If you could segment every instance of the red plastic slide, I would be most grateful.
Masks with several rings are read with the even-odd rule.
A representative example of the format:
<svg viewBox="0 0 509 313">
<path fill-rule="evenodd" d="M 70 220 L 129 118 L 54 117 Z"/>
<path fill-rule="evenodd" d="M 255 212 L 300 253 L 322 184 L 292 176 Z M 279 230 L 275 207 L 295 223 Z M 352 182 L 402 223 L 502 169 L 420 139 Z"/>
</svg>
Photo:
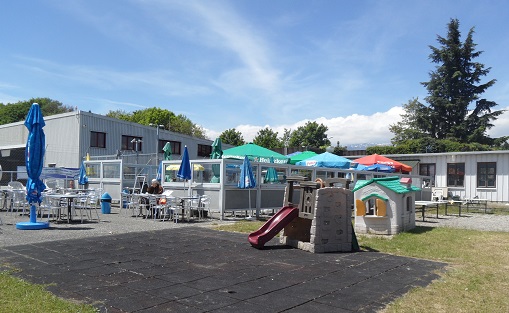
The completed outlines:
<svg viewBox="0 0 509 313">
<path fill-rule="evenodd" d="M 247 237 L 249 241 L 252 246 L 259 249 L 263 247 L 265 243 L 269 241 L 287 225 L 295 218 L 299 216 L 299 209 L 292 207 L 288 206 L 282 208 L 263 225 L 256 231 L 252 233 Z"/>
</svg>

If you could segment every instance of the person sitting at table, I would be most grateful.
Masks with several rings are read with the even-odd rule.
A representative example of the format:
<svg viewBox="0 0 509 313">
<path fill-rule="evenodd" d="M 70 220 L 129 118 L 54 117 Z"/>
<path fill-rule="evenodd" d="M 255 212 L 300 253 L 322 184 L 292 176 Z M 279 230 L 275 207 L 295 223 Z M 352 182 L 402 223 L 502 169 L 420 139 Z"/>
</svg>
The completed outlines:
<svg viewBox="0 0 509 313">
<path fill-rule="evenodd" d="M 147 193 L 152 194 L 161 194 L 163 193 L 163 189 L 158 180 L 154 179 L 152 179 L 151 184 L 151 186 L 147 188 Z"/>
</svg>

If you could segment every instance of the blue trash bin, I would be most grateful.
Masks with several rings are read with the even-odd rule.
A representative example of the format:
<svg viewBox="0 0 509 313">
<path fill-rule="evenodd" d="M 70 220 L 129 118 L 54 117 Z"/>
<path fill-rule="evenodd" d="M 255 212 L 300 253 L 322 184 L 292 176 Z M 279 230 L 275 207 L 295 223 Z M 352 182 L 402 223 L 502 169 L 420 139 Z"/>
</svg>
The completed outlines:
<svg viewBox="0 0 509 313">
<path fill-rule="evenodd" d="M 122 208 L 127 208 L 128 200 L 129 191 L 128 188 L 124 188 L 122 192 Z"/>
<path fill-rule="evenodd" d="M 110 195 L 106 192 L 102 195 L 101 200 L 101 210 L 102 214 L 110 214 L 111 212 L 111 201 L 112 199 Z"/>
</svg>

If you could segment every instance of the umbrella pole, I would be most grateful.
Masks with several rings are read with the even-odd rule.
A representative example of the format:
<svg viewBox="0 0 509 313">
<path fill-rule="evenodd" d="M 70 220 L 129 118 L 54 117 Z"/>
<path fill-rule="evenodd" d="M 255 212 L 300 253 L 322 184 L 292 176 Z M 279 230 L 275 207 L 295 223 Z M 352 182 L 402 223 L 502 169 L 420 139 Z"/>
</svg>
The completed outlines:
<svg viewBox="0 0 509 313">
<path fill-rule="evenodd" d="M 254 216 L 253 215 L 253 211 L 251 207 L 251 202 L 250 191 L 250 187 L 248 190 L 248 199 L 249 203 L 250 217 Z"/>
<path fill-rule="evenodd" d="M 36 223 L 36 209 L 34 204 L 31 204 L 30 211 L 30 223 Z"/>
</svg>

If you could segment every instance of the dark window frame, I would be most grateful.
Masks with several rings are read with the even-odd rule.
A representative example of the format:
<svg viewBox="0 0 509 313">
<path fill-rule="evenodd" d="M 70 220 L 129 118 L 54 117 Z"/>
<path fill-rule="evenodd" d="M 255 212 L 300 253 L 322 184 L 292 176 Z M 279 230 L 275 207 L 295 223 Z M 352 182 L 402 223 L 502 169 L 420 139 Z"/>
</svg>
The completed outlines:
<svg viewBox="0 0 509 313">
<path fill-rule="evenodd" d="M 419 166 L 419 175 L 432 177 L 430 182 L 426 179 L 423 179 L 427 186 L 431 187 L 435 186 L 436 172 L 436 163 L 420 163 Z"/>
<path fill-rule="evenodd" d="M 447 186 L 450 187 L 464 187 L 465 175 L 465 163 L 447 163 Z"/>
<path fill-rule="evenodd" d="M 212 152 L 212 146 L 210 145 L 198 144 L 197 147 L 197 156 L 200 157 L 210 157 L 210 156 Z"/>
<path fill-rule="evenodd" d="M 497 162 L 478 162 L 477 165 L 477 188 L 496 188 L 496 181 L 497 173 L 496 169 L 497 167 Z"/>
<path fill-rule="evenodd" d="M 143 142 L 142 137 L 127 135 L 122 135 L 121 144 L 121 150 L 125 151 L 126 150 L 136 151 L 136 142 L 132 142 L 133 139 L 139 140 L 138 145 L 138 152 L 141 152 L 143 149 Z"/>
<path fill-rule="evenodd" d="M 106 148 L 106 133 L 102 132 L 92 131 L 90 131 L 90 147 L 99 148 Z"/>
</svg>

